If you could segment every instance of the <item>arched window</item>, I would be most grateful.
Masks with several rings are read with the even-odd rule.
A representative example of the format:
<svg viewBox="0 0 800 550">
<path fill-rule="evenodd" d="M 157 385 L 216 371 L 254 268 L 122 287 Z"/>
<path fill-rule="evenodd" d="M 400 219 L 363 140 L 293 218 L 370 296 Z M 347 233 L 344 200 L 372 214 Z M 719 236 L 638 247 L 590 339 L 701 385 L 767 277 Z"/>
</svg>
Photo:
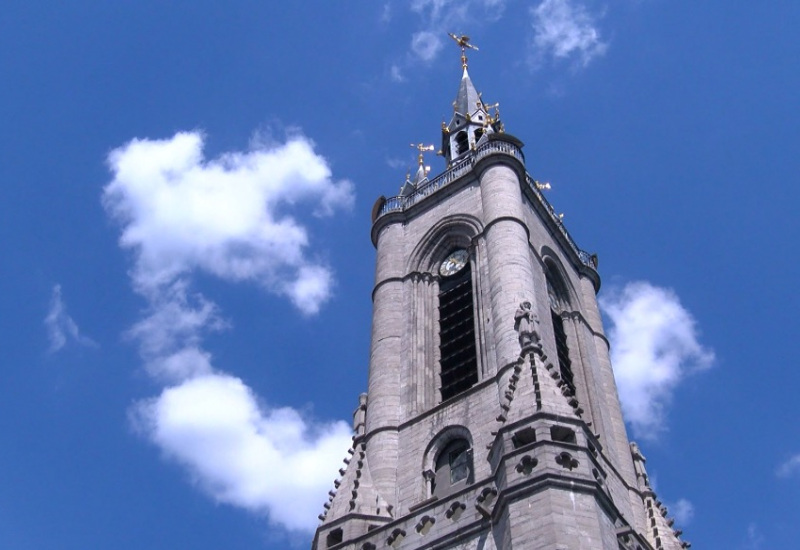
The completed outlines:
<svg viewBox="0 0 800 550">
<path fill-rule="evenodd" d="M 559 274 L 554 266 L 547 265 L 546 277 L 548 297 L 551 309 L 551 314 L 560 373 L 562 379 L 565 383 L 570 395 L 575 395 L 574 375 L 572 370 L 568 344 L 562 314 L 569 302 L 568 294 L 565 289 Z"/>
<path fill-rule="evenodd" d="M 468 250 L 458 249 L 449 254 L 439 267 L 440 280 L 439 305 L 439 333 L 441 397 L 443 401 L 472 387 L 478 380 L 472 281 L 472 277 Z"/>
<path fill-rule="evenodd" d="M 466 131 L 462 130 L 456 134 L 455 138 L 456 142 L 456 151 L 457 157 L 464 153 L 469 149 L 468 136 Z"/>
<path fill-rule="evenodd" d="M 434 475 L 432 482 L 432 495 L 439 497 L 445 496 L 465 487 L 473 482 L 473 473 L 472 452 L 469 443 L 466 439 L 454 439 L 436 456 Z"/>
</svg>

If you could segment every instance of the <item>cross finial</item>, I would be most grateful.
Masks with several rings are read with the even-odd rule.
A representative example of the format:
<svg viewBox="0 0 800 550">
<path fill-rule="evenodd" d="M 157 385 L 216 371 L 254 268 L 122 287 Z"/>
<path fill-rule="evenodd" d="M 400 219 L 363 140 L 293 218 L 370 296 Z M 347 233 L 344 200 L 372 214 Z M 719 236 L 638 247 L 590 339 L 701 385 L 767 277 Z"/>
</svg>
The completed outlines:
<svg viewBox="0 0 800 550">
<path fill-rule="evenodd" d="M 466 35 L 458 36 L 452 33 L 447 33 L 458 45 L 461 49 L 461 56 L 462 68 L 467 69 L 467 63 L 466 48 L 473 49 L 473 50 L 478 51 L 478 47 L 473 45 L 469 43 L 470 38 Z"/>
</svg>

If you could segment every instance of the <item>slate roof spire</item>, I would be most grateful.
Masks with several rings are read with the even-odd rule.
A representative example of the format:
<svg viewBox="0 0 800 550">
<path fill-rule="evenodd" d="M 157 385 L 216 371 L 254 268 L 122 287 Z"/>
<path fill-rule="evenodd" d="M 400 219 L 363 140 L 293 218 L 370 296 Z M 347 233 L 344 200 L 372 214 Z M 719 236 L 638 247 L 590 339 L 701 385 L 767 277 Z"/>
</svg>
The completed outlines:
<svg viewBox="0 0 800 550">
<path fill-rule="evenodd" d="M 469 43 L 469 37 L 465 35 L 459 36 L 449 33 L 450 37 L 456 42 L 461 49 L 462 76 L 456 98 L 453 104 L 453 115 L 449 124 L 442 123 L 442 147 L 441 151 L 449 166 L 456 160 L 466 155 L 486 139 L 484 135 L 502 131 L 502 126 L 496 111 L 493 118 L 489 112 L 490 107 L 485 104 L 469 76 L 466 49 L 479 50 L 475 46 Z M 496 110 L 498 105 L 493 106 Z"/>
</svg>

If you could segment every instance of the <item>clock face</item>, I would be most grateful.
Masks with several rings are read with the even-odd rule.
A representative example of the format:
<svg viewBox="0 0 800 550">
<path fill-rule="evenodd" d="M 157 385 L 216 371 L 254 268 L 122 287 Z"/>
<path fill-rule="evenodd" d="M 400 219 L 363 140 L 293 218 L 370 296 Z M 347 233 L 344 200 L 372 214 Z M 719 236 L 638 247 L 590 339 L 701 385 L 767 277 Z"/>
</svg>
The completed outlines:
<svg viewBox="0 0 800 550">
<path fill-rule="evenodd" d="M 460 249 L 453 252 L 444 260 L 440 266 L 439 271 L 442 276 L 447 277 L 454 275 L 463 269 L 466 265 L 469 259 L 468 251 L 464 249 Z"/>
</svg>

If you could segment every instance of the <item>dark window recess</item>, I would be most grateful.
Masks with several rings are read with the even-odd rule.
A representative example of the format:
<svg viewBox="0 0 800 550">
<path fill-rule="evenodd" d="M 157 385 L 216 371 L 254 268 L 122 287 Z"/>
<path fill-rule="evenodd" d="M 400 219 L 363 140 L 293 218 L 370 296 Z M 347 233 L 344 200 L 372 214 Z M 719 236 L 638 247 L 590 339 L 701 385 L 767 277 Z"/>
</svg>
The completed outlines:
<svg viewBox="0 0 800 550">
<path fill-rule="evenodd" d="M 468 138 L 466 131 L 461 130 L 456 136 L 456 143 L 457 155 L 460 155 L 467 151 L 469 147 Z"/>
<path fill-rule="evenodd" d="M 536 440 L 535 430 L 531 427 L 527 427 L 520 430 L 514 433 L 512 437 L 512 442 L 515 449 L 535 442 Z"/>
<path fill-rule="evenodd" d="M 469 263 L 460 273 L 450 278 L 442 279 L 439 296 L 441 387 L 442 400 L 448 399 L 468 389 L 478 381 L 471 274 Z"/>
<path fill-rule="evenodd" d="M 551 439 L 556 442 L 577 443 L 576 435 L 574 431 L 568 428 L 560 426 L 552 426 L 550 430 L 551 434 Z"/>
<path fill-rule="evenodd" d="M 556 346 L 559 365 L 560 370 L 560 374 L 569 391 L 569 395 L 575 395 L 574 376 L 571 367 L 571 362 L 569 358 L 569 350 L 567 344 L 567 339 L 562 318 L 555 311 L 551 311 L 554 329 Z"/>
<path fill-rule="evenodd" d="M 329 548 L 343 542 L 343 531 L 340 527 L 329 532 L 327 536 L 326 543 Z"/>
</svg>

